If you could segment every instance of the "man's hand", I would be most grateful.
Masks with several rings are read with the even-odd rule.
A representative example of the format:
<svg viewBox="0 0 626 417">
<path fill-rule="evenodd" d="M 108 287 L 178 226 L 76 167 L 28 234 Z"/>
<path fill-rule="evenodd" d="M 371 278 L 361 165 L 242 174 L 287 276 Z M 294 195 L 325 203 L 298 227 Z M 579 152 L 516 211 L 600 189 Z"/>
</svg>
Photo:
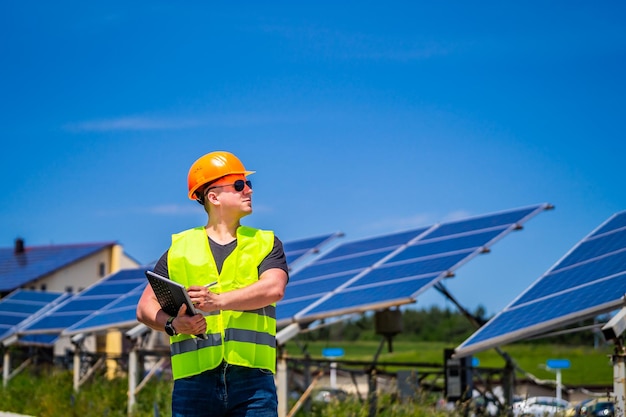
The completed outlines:
<svg viewBox="0 0 626 417">
<path fill-rule="evenodd" d="M 190 286 L 187 290 L 190 298 L 195 308 L 200 310 L 206 313 L 219 310 L 218 302 L 219 300 L 219 295 L 210 291 L 207 287 L 203 286 Z"/>
<path fill-rule="evenodd" d="M 195 335 L 202 334 L 206 332 L 206 322 L 203 315 L 198 313 L 190 317 L 187 313 L 187 307 L 184 303 L 180 308 L 177 315 L 172 323 L 173 326 L 177 333 L 182 334 L 186 334 Z"/>
</svg>

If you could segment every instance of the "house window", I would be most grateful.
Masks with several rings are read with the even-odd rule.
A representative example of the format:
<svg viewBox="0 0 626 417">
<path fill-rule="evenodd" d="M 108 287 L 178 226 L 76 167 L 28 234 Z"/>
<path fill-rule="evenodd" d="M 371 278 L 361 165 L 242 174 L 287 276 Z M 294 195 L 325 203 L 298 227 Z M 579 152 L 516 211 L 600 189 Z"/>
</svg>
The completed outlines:
<svg viewBox="0 0 626 417">
<path fill-rule="evenodd" d="M 106 274 L 106 266 L 104 262 L 101 262 L 99 265 L 99 273 L 100 277 L 104 277 Z"/>
<path fill-rule="evenodd" d="M 40 288 L 42 291 L 46 291 L 47 289 L 47 285 L 45 284 L 41 284 Z"/>
<path fill-rule="evenodd" d="M 71 286 L 66 286 L 65 291 L 65 292 L 69 293 L 73 293 L 73 287 Z"/>
</svg>

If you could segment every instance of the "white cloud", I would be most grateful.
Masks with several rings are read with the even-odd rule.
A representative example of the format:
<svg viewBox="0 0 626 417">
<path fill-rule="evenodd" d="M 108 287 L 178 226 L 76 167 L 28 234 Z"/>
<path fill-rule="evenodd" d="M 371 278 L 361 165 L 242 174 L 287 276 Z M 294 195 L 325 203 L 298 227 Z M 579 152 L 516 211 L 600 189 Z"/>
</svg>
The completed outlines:
<svg viewBox="0 0 626 417">
<path fill-rule="evenodd" d="M 108 217 L 114 217 L 125 216 L 131 214 L 143 214 L 158 215 L 173 216 L 182 215 L 197 214 L 203 210 L 200 206 L 188 205 L 166 204 L 167 205 L 160 205 L 144 207 L 135 207 L 124 209 L 101 209 L 96 212 L 97 216 Z"/>
<path fill-rule="evenodd" d="M 396 217 L 383 219 L 377 222 L 368 223 L 366 228 L 373 232 L 384 232 L 391 233 L 404 230 L 408 230 L 433 225 L 439 223 L 451 222 L 466 219 L 472 216 L 468 211 L 461 209 L 447 213 L 442 218 L 428 213 L 419 213 L 415 215 L 407 217 Z"/>
<path fill-rule="evenodd" d="M 454 211 L 447 214 L 441 219 L 439 221 L 440 223 L 447 222 L 451 222 L 459 220 L 463 220 L 468 218 L 472 216 L 472 214 L 465 210 L 461 209 Z"/>
<path fill-rule="evenodd" d="M 368 223 L 367 228 L 374 232 L 387 231 L 389 234 L 397 231 L 411 229 L 429 225 L 433 223 L 432 216 L 426 213 L 420 213 L 409 217 L 396 217 L 381 219 L 380 221 Z"/>
<path fill-rule="evenodd" d="M 261 113 L 229 113 L 225 114 L 212 114 L 205 116 L 197 116 L 184 118 L 152 116 L 130 116 L 115 118 L 66 123 L 63 127 L 64 130 L 74 133 L 118 131 L 176 130 L 189 129 L 208 126 L 233 126 L 260 125 L 281 122 L 297 123 L 305 120 L 309 116 L 290 113 L 288 116 L 283 114 L 278 115 Z"/>
<path fill-rule="evenodd" d="M 119 118 L 69 123 L 64 126 L 64 129 L 74 133 L 89 132 L 121 131 L 138 130 L 167 130 L 191 128 L 201 126 L 207 123 L 199 119 L 183 119 L 139 117 L 123 117 Z"/>
</svg>

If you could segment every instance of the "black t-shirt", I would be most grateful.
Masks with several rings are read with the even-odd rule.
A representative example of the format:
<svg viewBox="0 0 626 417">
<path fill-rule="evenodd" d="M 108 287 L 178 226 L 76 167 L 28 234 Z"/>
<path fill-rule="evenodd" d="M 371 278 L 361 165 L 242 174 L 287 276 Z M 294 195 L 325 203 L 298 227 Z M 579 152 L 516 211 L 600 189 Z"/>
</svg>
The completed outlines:
<svg viewBox="0 0 626 417">
<path fill-rule="evenodd" d="M 288 268 L 282 242 L 275 235 L 273 249 L 262 261 L 258 268 L 258 272 L 259 276 L 266 270 L 274 268 L 279 268 L 284 270 L 288 275 Z M 233 252 L 237 244 L 237 239 L 225 245 L 219 244 L 208 238 L 211 251 L 219 273 L 220 273 L 225 259 Z M 155 266 L 154 271 L 156 273 L 169 278 L 167 259 L 168 250 L 160 258 Z"/>
</svg>

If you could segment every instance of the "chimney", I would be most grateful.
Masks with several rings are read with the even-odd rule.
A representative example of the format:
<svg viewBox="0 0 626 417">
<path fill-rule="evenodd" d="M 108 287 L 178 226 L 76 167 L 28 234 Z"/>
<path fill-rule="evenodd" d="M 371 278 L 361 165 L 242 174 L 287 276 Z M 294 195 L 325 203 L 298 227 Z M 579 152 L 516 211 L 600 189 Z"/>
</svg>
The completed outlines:
<svg viewBox="0 0 626 417">
<path fill-rule="evenodd" d="M 14 252 L 17 256 L 17 254 L 21 254 L 25 252 L 24 240 L 22 238 L 18 238 L 16 239 L 15 240 Z"/>
</svg>

